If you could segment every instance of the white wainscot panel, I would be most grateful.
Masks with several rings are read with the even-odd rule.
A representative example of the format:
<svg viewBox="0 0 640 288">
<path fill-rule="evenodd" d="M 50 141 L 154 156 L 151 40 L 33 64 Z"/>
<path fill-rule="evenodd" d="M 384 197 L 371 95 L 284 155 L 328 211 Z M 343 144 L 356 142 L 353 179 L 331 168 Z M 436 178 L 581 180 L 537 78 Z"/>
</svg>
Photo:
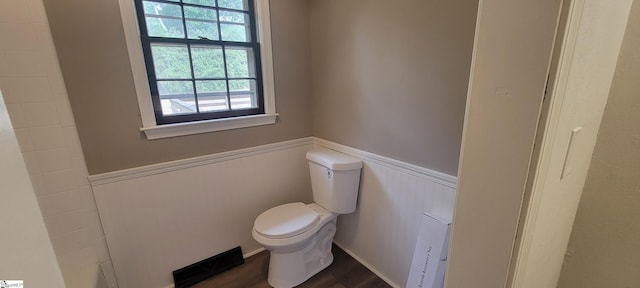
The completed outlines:
<svg viewBox="0 0 640 288">
<path fill-rule="evenodd" d="M 251 233 L 254 220 L 262 212 L 279 204 L 298 201 L 308 203 L 312 201 L 308 169 L 305 153 L 312 147 L 310 138 L 301 139 L 202 157 L 196 159 L 156 165 L 92 176 L 92 185 L 117 278 L 121 288 L 138 287 L 166 287 L 172 283 L 172 271 L 240 245 L 245 253 L 251 253 L 262 248 L 253 239 Z"/>
<path fill-rule="evenodd" d="M 356 213 L 338 216 L 337 232 L 334 242 L 392 286 L 405 287 L 410 268 L 423 214 L 428 212 L 446 219 L 452 219 L 455 197 L 456 177 L 391 159 L 324 140 L 315 138 L 315 144 L 335 150 L 363 159 L 364 163 Z"/>
<path fill-rule="evenodd" d="M 120 287 L 169 287 L 172 282 L 171 271 L 239 245 L 249 254 L 261 248 L 250 236 L 253 222 L 260 213 L 279 204 L 297 201 L 311 203 L 310 184 L 305 154 L 312 146 L 312 142 L 319 146 L 339 151 L 363 159 L 364 164 L 357 210 L 353 214 L 339 216 L 335 243 L 394 287 L 404 287 L 412 259 L 422 213 L 429 212 L 451 220 L 454 204 L 456 178 L 451 176 L 317 138 L 306 138 L 215 155 L 206 156 L 204 160 L 186 160 L 100 175 L 91 176 L 93 188 Z"/>
</svg>

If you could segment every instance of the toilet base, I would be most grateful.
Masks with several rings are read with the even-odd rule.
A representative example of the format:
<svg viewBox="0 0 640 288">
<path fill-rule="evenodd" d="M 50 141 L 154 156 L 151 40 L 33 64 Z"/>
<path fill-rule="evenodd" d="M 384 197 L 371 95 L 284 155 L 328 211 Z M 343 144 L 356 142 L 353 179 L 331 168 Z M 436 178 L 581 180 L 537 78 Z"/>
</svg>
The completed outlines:
<svg viewBox="0 0 640 288">
<path fill-rule="evenodd" d="M 288 253 L 280 253 L 271 250 L 268 277 L 268 282 L 272 287 L 279 288 L 287 288 L 294 287 L 304 282 L 330 265 L 333 261 L 333 255 L 331 251 L 332 241 L 336 231 L 336 225 L 335 218 L 324 225 L 308 242 L 302 249 Z"/>
</svg>

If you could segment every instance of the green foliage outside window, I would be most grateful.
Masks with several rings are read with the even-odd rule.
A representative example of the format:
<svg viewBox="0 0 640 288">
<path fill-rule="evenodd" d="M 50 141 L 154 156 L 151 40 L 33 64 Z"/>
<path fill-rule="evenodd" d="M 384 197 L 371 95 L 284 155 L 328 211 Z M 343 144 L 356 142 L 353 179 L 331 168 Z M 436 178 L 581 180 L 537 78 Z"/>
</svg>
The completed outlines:
<svg viewBox="0 0 640 288">
<path fill-rule="evenodd" d="M 229 78 L 229 91 L 251 91 L 251 80 L 235 80 L 231 78 L 243 78 L 256 77 L 250 69 L 254 64 L 249 60 L 253 58 L 251 50 L 239 47 L 227 47 L 224 52 L 221 46 L 198 45 L 191 45 L 190 49 L 194 75 L 191 75 L 191 68 L 189 58 L 189 47 L 185 44 L 152 44 L 152 56 L 160 95 L 226 92 L 227 88 L 227 81 L 213 80 L 197 80 L 204 78 Z M 220 40 L 220 33 L 223 41 L 245 42 L 249 40 L 248 33 L 248 20 L 245 13 L 220 10 L 219 15 L 215 9 L 191 6 L 185 6 L 184 11 L 186 30 L 182 22 L 182 12 L 179 5 L 147 1 L 143 2 L 148 35 L 154 37 Z M 246 9 L 244 1 L 240 0 L 217 0 L 220 7 L 242 10 Z M 211 0 L 182 0 L 186 3 L 214 6 L 215 2 Z M 189 81 L 161 81 L 165 79 L 192 79 L 196 79 L 196 87 Z M 226 53 L 227 76 L 224 71 Z M 218 31 L 218 26 L 223 31 Z"/>
</svg>

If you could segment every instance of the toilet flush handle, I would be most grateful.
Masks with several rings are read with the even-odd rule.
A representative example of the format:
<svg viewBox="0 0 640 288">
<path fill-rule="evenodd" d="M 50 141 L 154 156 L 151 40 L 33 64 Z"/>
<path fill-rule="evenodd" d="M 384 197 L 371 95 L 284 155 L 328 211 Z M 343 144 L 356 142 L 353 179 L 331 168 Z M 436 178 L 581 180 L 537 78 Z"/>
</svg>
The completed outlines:
<svg viewBox="0 0 640 288">
<path fill-rule="evenodd" d="M 330 179 L 331 179 L 332 175 L 332 171 L 328 168 L 327 169 L 327 178 Z"/>
</svg>

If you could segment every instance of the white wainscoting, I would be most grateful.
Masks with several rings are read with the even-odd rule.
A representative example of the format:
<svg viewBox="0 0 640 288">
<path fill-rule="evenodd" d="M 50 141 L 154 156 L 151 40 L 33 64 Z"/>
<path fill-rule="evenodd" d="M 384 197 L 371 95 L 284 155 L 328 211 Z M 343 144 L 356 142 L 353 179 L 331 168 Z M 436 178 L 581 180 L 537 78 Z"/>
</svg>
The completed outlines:
<svg viewBox="0 0 640 288">
<path fill-rule="evenodd" d="M 117 279 L 121 288 L 164 287 L 173 282 L 172 271 L 240 245 L 247 254 L 261 248 L 251 235 L 254 220 L 261 212 L 280 204 L 297 201 L 308 203 L 312 201 L 308 168 L 305 153 L 313 146 L 311 137 L 290 141 L 155 165 L 96 175 L 90 177 Z"/>
<path fill-rule="evenodd" d="M 363 159 L 364 165 L 356 213 L 339 216 L 337 224 L 338 228 L 334 242 L 340 247 L 391 285 L 395 287 L 405 287 L 410 267 L 423 213 L 429 212 L 447 219 L 452 219 L 456 187 L 456 177 L 381 156 L 324 140 L 315 138 L 315 144 Z"/>
<path fill-rule="evenodd" d="M 405 287 L 422 214 L 427 211 L 451 220 L 454 205 L 456 181 L 455 177 L 321 139 L 311 137 L 245 149 L 96 175 L 90 177 L 118 281 L 121 288 L 138 287 L 165 287 L 172 282 L 171 271 L 240 245 L 247 257 L 262 248 L 251 237 L 252 222 L 262 211 L 283 203 L 297 201 L 308 203 L 312 201 L 305 152 L 315 146 L 328 148 L 363 159 L 364 164 L 357 210 L 352 214 L 339 216 L 335 243 L 394 287 Z"/>
</svg>

